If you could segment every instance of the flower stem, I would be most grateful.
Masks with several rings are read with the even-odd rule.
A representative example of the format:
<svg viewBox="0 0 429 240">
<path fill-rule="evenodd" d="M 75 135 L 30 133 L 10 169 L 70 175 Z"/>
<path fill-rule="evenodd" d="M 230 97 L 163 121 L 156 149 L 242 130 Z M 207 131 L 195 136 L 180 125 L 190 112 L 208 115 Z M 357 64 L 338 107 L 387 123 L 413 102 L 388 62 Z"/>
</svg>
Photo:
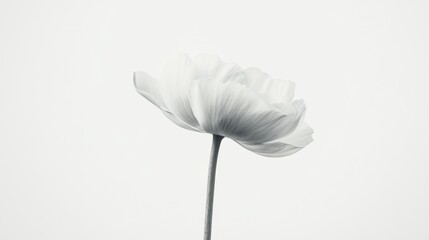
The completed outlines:
<svg viewBox="0 0 429 240">
<path fill-rule="evenodd" d="M 212 146 L 210 158 L 208 178 L 207 192 L 206 199 L 205 225 L 204 234 L 204 240 L 210 240 L 211 238 L 212 221 L 213 209 L 214 196 L 215 182 L 216 168 L 218 155 L 220 147 L 221 142 L 224 136 L 213 135 Z"/>
</svg>

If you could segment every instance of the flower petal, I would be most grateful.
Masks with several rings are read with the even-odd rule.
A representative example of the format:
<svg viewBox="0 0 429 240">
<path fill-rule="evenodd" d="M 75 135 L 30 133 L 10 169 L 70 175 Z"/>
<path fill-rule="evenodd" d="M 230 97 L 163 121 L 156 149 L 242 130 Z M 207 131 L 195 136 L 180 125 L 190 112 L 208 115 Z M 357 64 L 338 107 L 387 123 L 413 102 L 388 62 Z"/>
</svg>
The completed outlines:
<svg viewBox="0 0 429 240">
<path fill-rule="evenodd" d="M 238 144 L 247 149 L 257 154 L 268 157 L 282 157 L 290 155 L 302 149 L 301 147 L 297 147 L 279 142 L 263 143 L 259 144 L 240 142 L 241 141 L 236 141 Z"/>
<path fill-rule="evenodd" d="M 246 80 L 245 76 L 241 68 L 237 64 L 224 62 L 218 57 L 214 55 L 205 54 L 201 54 L 193 58 L 193 62 L 196 68 L 197 74 L 201 80 L 216 80 L 221 82 L 225 82 L 230 81 L 239 82 L 244 84 Z"/>
<path fill-rule="evenodd" d="M 298 147 L 304 147 L 313 141 L 312 135 L 314 131 L 305 122 L 301 122 L 293 132 L 277 140 L 278 141 Z"/>
<path fill-rule="evenodd" d="M 187 54 L 178 54 L 174 59 L 165 65 L 161 78 L 162 88 L 164 91 L 164 100 L 165 104 L 171 113 L 184 122 L 193 129 L 200 129 L 199 124 L 193 113 L 189 100 L 189 91 L 190 83 L 198 77 L 196 74 L 195 67 Z"/>
<path fill-rule="evenodd" d="M 189 130 L 200 131 L 199 129 L 196 129 L 190 126 L 178 118 L 173 115 L 167 108 L 164 102 L 160 86 L 160 82 L 152 77 L 148 74 L 144 72 L 134 72 L 134 84 L 137 92 L 147 99 L 161 110 L 167 118 L 168 118 L 176 124 L 181 127 Z"/>
<path fill-rule="evenodd" d="M 235 82 L 228 82 L 224 83 L 213 81 L 193 81 L 190 92 L 192 109 L 202 129 L 207 132 L 228 137 L 238 141 L 251 142 L 265 142 L 274 140 L 286 135 L 294 130 L 303 112 L 303 109 L 296 109 L 288 115 L 285 114 L 277 108 L 269 105 L 254 92 L 249 90 L 246 86 Z"/>
<path fill-rule="evenodd" d="M 263 143 L 249 143 L 237 141 L 236 142 L 245 148 L 258 154 L 263 156 L 272 157 L 281 157 L 290 155 L 300 150 L 310 143 L 313 139 L 312 137 L 313 131 L 306 123 L 302 122 L 292 133 L 276 141 Z"/>
<path fill-rule="evenodd" d="M 295 83 L 291 81 L 274 79 L 267 74 L 263 72 L 256 68 L 248 68 L 244 70 L 247 81 L 247 86 L 255 91 L 260 95 L 268 102 L 272 104 L 275 103 L 287 103 L 292 101 L 294 95 Z"/>
<path fill-rule="evenodd" d="M 161 94 L 161 90 L 159 86 L 159 82 L 154 78 L 148 74 L 144 72 L 134 72 L 134 76 L 133 78 L 135 87 L 138 93 L 145 97 L 147 99 L 162 110 L 166 110 L 166 107 Z"/>
</svg>

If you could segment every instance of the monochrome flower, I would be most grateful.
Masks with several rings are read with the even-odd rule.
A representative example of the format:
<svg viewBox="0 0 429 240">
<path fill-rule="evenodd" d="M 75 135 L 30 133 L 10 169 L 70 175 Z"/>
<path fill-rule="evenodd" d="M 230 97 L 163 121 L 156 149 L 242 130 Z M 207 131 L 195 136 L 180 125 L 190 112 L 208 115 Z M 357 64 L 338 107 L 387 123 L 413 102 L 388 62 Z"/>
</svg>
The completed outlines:
<svg viewBox="0 0 429 240">
<path fill-rule="evenodd" d="M 303 120 L 305 106 L 302 100 L 293 101 L 294 83 L 290 81 L 276 80 L 256 68 L 241 69 L 238 65 L 221 61 L 218 57 L 210 55 L 200 55 L 192 59 L 185 54 L 180 54 L 165 66 L 162 76 L 158 80 L 143 72 L 134 72 L 134 83 L 137 91 L 155 105 L 172 121 L 179 126 L 189 130 L 213 134 L 213 138 L 210 159 L 207 191 L 204 236 L 204 240 L 211 240 L 212 222 L 216 170 L 217 160 L 221 142 L 224 137 L 230 138 L 242 146 L 260 155 L 271 157 L 278 157 L 290 155 L 303 148 L 312 141 L 312 130 Z"/>
<path fill-rule="evenodd" d="M 275 79 L 256 68 L 247 68 L 243 69 L 236 64 L 223 62 L 218 57 L 211 55 L 201 55 L 191 58 L 185 54 L 178 54 L 173 60 L 166 64 L 159 79 L 155 78 L 144 72 L 134 72 L 134 83 L 138 92 L 155 105 L 172 121 L 179 126 L 186 129 L 230 138 L 245 148 L 260 155 L 271 157 L 280 157 L 292 154 L 309 144 L 312 140 L 312 129 L 303 121 L 305 109 L 303 100 L 293 100 L 295 84 L 290 81 Z"/>
</svg>

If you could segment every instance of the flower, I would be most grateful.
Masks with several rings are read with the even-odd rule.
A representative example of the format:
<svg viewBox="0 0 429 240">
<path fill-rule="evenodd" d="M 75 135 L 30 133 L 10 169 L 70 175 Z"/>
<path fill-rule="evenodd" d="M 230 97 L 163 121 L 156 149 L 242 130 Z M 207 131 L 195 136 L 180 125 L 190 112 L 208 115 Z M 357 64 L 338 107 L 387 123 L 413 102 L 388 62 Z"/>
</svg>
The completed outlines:
<svg viewBox="0 0 429 240">
<path fill-rule="evenodd" d="M 227 63 L 212 55 L 199 55 L 191 59 L 187 54 L 179 54 L 166 65 L 159 80 L 144 72 L 134 72 L 134 83 L 138 92 L 155 105 L 172 121 L 179 126 L 189 130 L 227 137 L 235 141 L 243 147 L 260 155 L 271 157 L 280 157 L 292 154 L 300 150 L 311 142 L 313 130 L 303 121 L 305 109 L 304 100 L 293 100 L 295 84 L 290 81 L 274 79 L 265 73 L 256 68 L 248 68 L 244 69 L 233 63 Z"/>
<path fill-rule="evenodd" d="M 256 68 L 241 69 L 238 65 L 221 61 L 218 57 L 211 55 L 200 55 L 192 59 L 185 54 L 180 54 L 167 64 L 160 79 L 158 80 L 143 72 L 135 72 L 134 81 L 137 91 L 159 108 L 168 118 L 179 126 L 190 130 L 228 137 L 244 147 L 260 155 L 271 157 L 278 157 L 290 155 L 301 149 L 312 141 L 312 129 L 303 120 L 305 109 L 303 100 L 293 100 L 295 84 L 290 81 L 273 79 L 268 75 Z"/>
<path fill-rule="evenodd" d="M 172 121 L 183 128 L 199 132 L 209 133 L 213 135 L 212 149 L 210 158 L 206 204 L 204 240 L 211 240 L 212 219 L 216 168 L 218 155 L 221 142 L 224 137 L 232 139 L 242 146 L 260 155 L 271 157 L 278 157 L 290 155 L 300 150 L 312 141 L 312 129 L 303 122 L 305 107 L 303 100 L 293 101 L 294 83 L 289 81 L 276 80 L 256 68 L 241 69 L 238 65 L 221 61 L 218 57 L 210 55 L 200 55 L 192 59 L 185 54 L 180 54 L 167 64 L 159 81 L 144 72 L 134 72 L 134 83 L 137 91 L 155 105 Z"/>
</svg>

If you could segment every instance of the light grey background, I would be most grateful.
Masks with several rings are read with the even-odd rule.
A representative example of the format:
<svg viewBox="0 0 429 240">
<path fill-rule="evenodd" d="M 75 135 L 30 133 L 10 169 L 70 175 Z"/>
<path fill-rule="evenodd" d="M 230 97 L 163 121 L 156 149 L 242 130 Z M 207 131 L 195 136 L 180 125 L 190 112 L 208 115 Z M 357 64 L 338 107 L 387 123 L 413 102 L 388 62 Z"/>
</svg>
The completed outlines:
<svg viewBox="0 0 429 240">
<path fill-rule="evenodd" d="M 214 212 L 213 239 L 339 239 L 429 239 L 429 13 L 429 3 L 425 1 L 263 1 L 141 1 L 4 1 L 0 1 L 0 239 L 104 239 L 202 239 L 207 171 L 211 136 L 188 131 L 175 126 L 150 103 L 135 92 L 132 82 L 132 71 L 143 70 L 157 77 L 163 62 L 179 50 L 190 54 L 213 53 L 244 67 L 255 66 L 277 78 L 293 80 L 297 85 L 296 98 L 304 98 L 308 107 L 307 122 L 315 129 L 314 142 L 293 156 L 280 159 L 264 158 L 242 148 L 228 138 L 223 142 L 219 159 Z"/>
</svg>

